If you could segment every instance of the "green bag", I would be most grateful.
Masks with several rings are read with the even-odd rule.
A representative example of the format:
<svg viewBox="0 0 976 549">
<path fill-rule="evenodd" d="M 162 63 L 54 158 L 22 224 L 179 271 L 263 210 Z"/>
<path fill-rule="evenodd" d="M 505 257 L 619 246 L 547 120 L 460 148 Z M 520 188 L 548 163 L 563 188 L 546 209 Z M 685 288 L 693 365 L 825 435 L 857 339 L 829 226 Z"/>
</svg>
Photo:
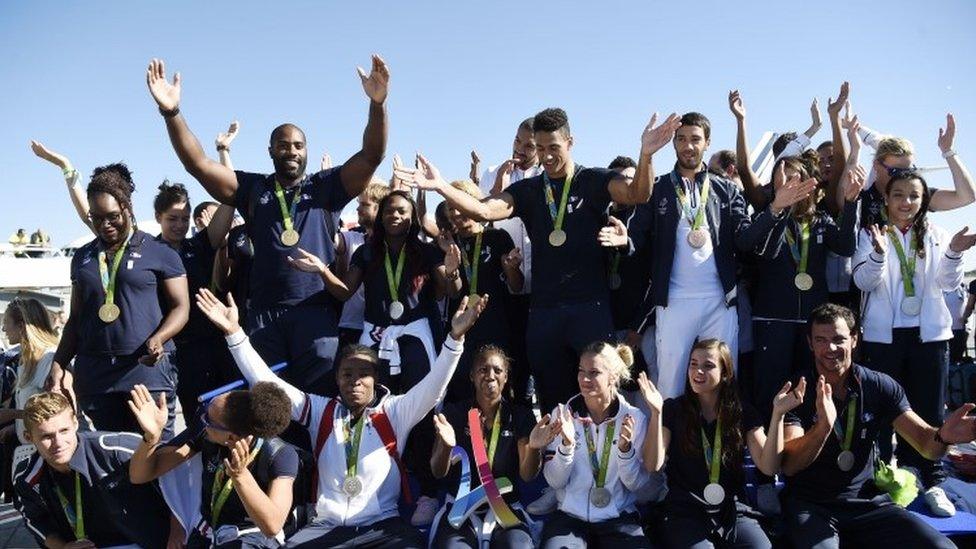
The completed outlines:
<svg viewBox="0 0 976 549">
<path fill-rule="evenodd" d="M 915 475 L 907 470 L 891 466 L 876 457 L 874 472 L 874 482 L 879 489 L 888 493 L 894 502 L 900 506 L 905 507 L 918 497 L 918 489 Z"/>
</svg>

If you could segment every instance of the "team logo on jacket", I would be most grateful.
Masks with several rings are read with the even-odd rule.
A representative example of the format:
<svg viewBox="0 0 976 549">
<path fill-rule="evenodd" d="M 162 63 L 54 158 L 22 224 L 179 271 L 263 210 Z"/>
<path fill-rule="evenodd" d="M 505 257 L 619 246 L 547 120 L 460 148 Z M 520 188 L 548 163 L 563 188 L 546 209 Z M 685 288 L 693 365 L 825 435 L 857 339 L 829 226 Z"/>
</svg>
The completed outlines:
<svg viewBox="0 0 976 549">
<path fill-rule="evenodd" d="M 667 212 L 667 206 L 668 202 L 666 196 L 659 201 L 658 206 L 658 214 L 662 216 L 666 214 Z"/>
<path fill-rule="evenodd" d="M 265 205 L 269 203 L 271 199 L 271 195 L 270 191 L 265 191 L 261 196 L 259 200 L 260 205 Z"/>
</svg>

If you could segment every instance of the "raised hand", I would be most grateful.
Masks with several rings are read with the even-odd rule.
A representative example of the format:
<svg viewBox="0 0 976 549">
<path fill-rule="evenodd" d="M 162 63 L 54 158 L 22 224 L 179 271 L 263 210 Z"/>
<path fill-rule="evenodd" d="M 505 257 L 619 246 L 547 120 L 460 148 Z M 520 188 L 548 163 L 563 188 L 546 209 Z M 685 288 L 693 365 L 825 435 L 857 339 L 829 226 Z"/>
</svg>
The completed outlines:
<svg viewBox="0 0 976 549">
<path fill-rule="evenodd" d="M 502 260 L 503 268 L 515 270 L 520 269 L 523 261 L 522 251 L 518 247 L 514 247 L 510 252 L 503 256 Z"/>
<path fill-rule="evenodd" d="M 653 154 L 669 143 L 673 138 L 676 131 L 681 125 L 680 117 L 675 113 L 670 114 L 664 122 L 660 126 L 655 127 L 658 115 L 654 112 L 648 124 L 643 131 L 641 138 L 641 144 L 642 152 Z"/>
<path fill-rule="evenodd" d="M 239 317 L 239 313 L 232 294 L 227 293 L 228 305 L 224 305 L 217 297 L 206 288 L 202 288 L 197 294 L 196 299 L 197 306 L 207 317 L 210 321 L 220 329 L 225 335 L 229 335 L 240 330 Z"/>
<path fill-rule="evenodd" d="M 154 400 L 146 385 L 138 384 L 130 392 L 129 407 L 143 432 L 145 441 L 150 444 L 157 444 L 161 439 L 162 433 L 168 420 L 168 411 L 165 391 L 159 394 L 158 400 Z"/>
<path fill-rule="evenodd" d="M 840 116 L 841 110 L 849 100 L 850 86 L 849 82 L 845 81 L 841 86 L 836 101 L 828 99 L 828 105 L 827 110 L 832 119 Z"/>
<path fill-rule="evenodd" d="M 746 110 L 744 106 L 744 103 L 738 90 L 732 90 L 729 92 L 728 101 L 730 110 L 736 119 L 740 121 L 744 120 L 746 117 Z"/>
<path fill-rule="evenodd" d="M 804 181 L 800 181 L 799 176 L 794 176 L 787 180 L 781 187 L 777 188 L 771 208 L 780 211 L 786 209 L 799 202 L 807 198 L 817 187 L 817 180 L 814 178 L 810 178 Z"/>
<path fill-rule="evenodd" d="M 331 157 L 327 152 L 323 152 L 320 163 L 320 171 L 324 171 L 333 168 L 333 163 Z"/>
<path fill-rule="evenodd" d="M 821 115 L 819 109 L 819 103 L 817 98 L 814 98 L 810 108 L 811 116 L 811 125 L 810 129 L 815 133 L 822 125 L 822 120 Z"/>
<path fill-rule="evenodd" d="M 643 371 L 639 373 L 637 380 L 638 386 L 641 396 L 650 409 L 657 413 L 661 413 L 663 408 L 664 398 L 663 396 Z"/>
<path fill-rule="evenodd" d="M 417 156 L 419 167 L 415 169 L 411 169 L 404 167 L 394 168 L 395 176 L 401 179 L 408 187 L 426 190 L 436 191 L 442 186 L 446 185 L 446 182 L 442 179 L 438 169 L 419 153 Z"/>
<path fill-rule="evenodd" d="M 941 438 L 948 443 L 965 443 L 976 439 L 976 416 L 968 415 L 972 410 L 976 408 L 976 404 L 970 403 L 966 403 L 961 406 L 950 414 L 945 420 L 939 431 Z"/>
<path fill-rule="evenodd" d="M 792 388 L 792 383 L 787 381 L 779 393 L 773 398 L 773 410 L 774 414 L 783 415 L 797 407 L 803 402 L 807 384 L 806 383 L 805 377 L 801 377 L 795 388 Z"/>
<path fill-rule="evenodd" d="M 861 140 L 858 132 L 860 128 L 859 120 L 857 115 L 850 116 L 850 111 L 849 108 L 846 112 L 844 122 L 847 132 L 848 140 L 852 149 L 860 150 L 861 146 Z"/>
<path fill-rule="evenodd" d="M 464 296 L 461 301 L 457 310 L 451 322 L 451 334 L 452 338 L 459 341 L 463 338 L 465 334 L 475 323 L 480 315 L 484 310 L 488 302 L 489 294 L 484 294 L 473 307 L 468 307 L 469 296 Z"/>
<path fill-rule="evenodd" d="M 437 412 L 433 417 L 435 433 L 441 442 L 448 448 L 453 448 L 457 443 L 454 429 L 443 414 Z"/>
<path fill-rule="evenodd" d="M 477 184 L 479 180 L 480 176 L 480 166 L 481 160 L 478 154 L 475 150 L 471 150 L 471 158 L 469 176 L 471 180 Z"/>
<path fill-rule="evenodd" d="M 165 111 L 173 111 L 179 107 L 181 96 L 181 75 L 177 71 L 174 75 L 172 84 L 166 80 L 164 61 L 157 59 L 153 59 L 148 66 L 146 76 L 149 89 L 160 110 Z"/>
<path fill-rule="evenodd" d="M 976 242 L 976 233 L 972 234 L 966 234 L 968 230 L 968 226 L 961 228 L 961 230 L 952 236 L 949 246 L 950 250 L 956 253 L 962 253 L 973 247 Z"/>
<path fill-rule="evenodd" d="M 461 252 L 459 248 L 455 243 L 451 242 L 445 255 L 444 261 L 443 265 L 447 274 L 455 273 L 461 265 Z"/>
<path fill-rule="evenodd" d="M 847 202 L 854 202 L 858 199 L 865 184 L 867 175 L 865 170 L 861 165 L 857 165 L 852 169 L 848 170 L 844 184 L 844 197 Z"/>
<path fill-rule="evenodd" d="M 955 134 L 955 124 L 953 115 L 950 113 L 946 115 L 946 127 L 944 130 L 940 127 L 939 131 L 938 144 L 941 151 L 945 153 L 952 150 Z"/>
<path fill-rule="evenodd" d="M 225 473 L 232 479 L 238 479 L 243 475 L 248 472 L 248 468 L 250 449 L 253 438 L 253 436 L 249 436 L 237 440 L 233 445 L 229 457 L 224 459 L 224 465 Z"/>
<path fill-rule="evenodd" d="M 867 226 L 867 229 L 871 237 L 874 250 L 877 254 L 884 256 L 887 252 L 888 242 L 886 230 L 878 224 Z"/>
<path fill-rule="evenodd" d="M 407 188 L 406 184 L 403 181 L 398 175 L 398 170 L 406 169 L 403 163 L 399 154 L 394 154 L 392 159 L 393 175 L 391 176 L 390 187 L 390 191 L 402 190 Z"/>
<path fill-rule="evenodd" d="M 543 450 L 550 444 L 561 431 L 561 420 L 557 418 L 552 418 L 550 414 L 546 414 L 535 425 L 529 435 L 528 447 L 534 450 Z"/>
<path fill-rule="evenodd" d="M 817 415 L 821 421 L 825 421 L 829 427 L 833 427 L 837 417 L 836 407 L 832 398 L 832 388 L 830 384 L 826 382 L 824 377 L 820 375 L 817 386 L 817 399 L 816 403 Z"/>
<path fill-rule="evenodd" d="M 372 67 L 368 76 L 363 68 L 357 66 L 357 70 L 362 82 L 363 88 L 369 98 L 376 103 L 384 103 L 387 97 L 390 74 L 387 65 L 380 56 L 374 54 L 372 57 Z"/>
<path fill-rule="evenodd" d="M 239 122 L 235 120 L 229 126 L 227 131 L 219 133 L 215 141 L 215 144 L 218 149 L 229 149 L 231 144 L 236 137 L 240 126 Z"/>
<path fill-rule="evenodd" d="M 37 156 L 57 166 L 63 170 L 70 167 L 71 165 L 70 161 L 66 157 L 47 148 L 39 142 L 32 140 L 30 143 L 32 152 Z"/>
<path fill-rule="evenodd" d="M 323 275 L 328 268 L 320 258 L 313 254 L 301 248 L 296 249 L 300 257 L 287 257 L 287 261 L 290 266 L 295 269 L 304 272 Z"/>
<path fill-rule="evenodd" d="M 560 420 L 560 429 L 559 433 L 562 438 L 562 446 L 575 447 L 575 425 L 572 414 L 568 407 L 561 403 L 558 408 L 558 412 Z"/>
<path fill-rule="evenodd" d="M 631 449 L 634 435 L 635 423 L 633 416 L 627 414 L 621 423 L 621 429 L 618 440 L 618 450 L 622 453 L 627 454 Z"/>
</svg>

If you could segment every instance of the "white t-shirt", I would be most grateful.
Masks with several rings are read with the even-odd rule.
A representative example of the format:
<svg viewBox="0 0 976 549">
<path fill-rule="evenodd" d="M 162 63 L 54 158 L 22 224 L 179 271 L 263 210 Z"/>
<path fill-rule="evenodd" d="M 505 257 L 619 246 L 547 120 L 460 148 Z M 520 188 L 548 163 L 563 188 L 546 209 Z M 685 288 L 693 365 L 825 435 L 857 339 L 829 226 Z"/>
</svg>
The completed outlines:
<svg viewBox="0 0 976 549">
<path fill-rule="evenodd" d="M 14 400 L 16 405 L 16 409 L 22 410 L 26 404 L 27 400 L 33 395 L 44 391 L 45 382 L 50 372 L 54 358 L 56 349 L 48 349 L 38 362 L 30 379 L 21 384 L 20 374 L 22 373 L 22 368 L 18 373 L 18 379 L 14 394 Z M 18 419 L 15 424 L 18 438 L 22 444 L 29 444 L 24 435 L 24 425 L 23 421 Z"/>
<path fill-rule="evenodd" d="M 518 217 L 493 222 L 493 226 L 498 229 L 505 230 L 511 237 L 516 247 L 520 250 L 523 259 L 521 267 L 524 277 L 523 294 L 529 294 L 531 290 L 531 243 L 525 225 Z M 489 196 L 496 180 L 499 166 L 495 165 L 488 168 L 483 174 L 480 180 L 479 186 L 485 196 Z M 538 165 L 525 170 L 515 167 L 510 175 L 510 184 L 521 180 L 539 175 L 544 170 Z"/>
<path fill-rule="evenodd" d="M 674 257 L 670 278 L 668 296 L 676 298 L 724 298 L 725 294 L 715 261 L 713 243 L 710 236 L 704 246 L 696 249 L 687 241 L 691 230 L 691 223 L 683 213 L 676 228 L 676 239 Z M 686 192 L 691 204 L 692 220 L 697 214 L 698 208 L 703 206 L 699 202 L 701 188 L 683 177 Z M 708 220 L 706 215 L 703 220 L 702 229 L 708 230 Z M 694 197 L 686 191 L 690 188 L 694 189 Z"/>
</svg>

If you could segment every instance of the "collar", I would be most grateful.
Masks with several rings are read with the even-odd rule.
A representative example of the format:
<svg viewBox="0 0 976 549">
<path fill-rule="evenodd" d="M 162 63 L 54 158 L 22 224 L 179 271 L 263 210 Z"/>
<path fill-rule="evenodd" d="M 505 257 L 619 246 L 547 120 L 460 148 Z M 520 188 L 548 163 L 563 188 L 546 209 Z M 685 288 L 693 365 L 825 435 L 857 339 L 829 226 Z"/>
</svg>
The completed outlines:
<svg viewBox="0 0 976 549">
<path fill-rule="evenodd" d="M 383 385 L 377 383 L 374 387 L 374 399 L 364 408 L 363 413 L 365 415 L 370 415 L 376 412 L 380 408 L 381 408 L 384 401 L 388 398 L 391 393 L 389 389 Z M 342 401 L 341 395 L 336 397 L 344 409 L 348 411 L 348 409 Z"/>
<path fill-rule="evenodd" d="M 589 421 L 590 414 L 582 394 L 578 393 L 569 400 L 566 404 L 575 417 L 580 418 L 587 418 Z M 615 395 L 609 407 L 606 418 L 604 422 L 615 420 L 620 410 L 620 399 L 619 395 Z"/>
</svg>

